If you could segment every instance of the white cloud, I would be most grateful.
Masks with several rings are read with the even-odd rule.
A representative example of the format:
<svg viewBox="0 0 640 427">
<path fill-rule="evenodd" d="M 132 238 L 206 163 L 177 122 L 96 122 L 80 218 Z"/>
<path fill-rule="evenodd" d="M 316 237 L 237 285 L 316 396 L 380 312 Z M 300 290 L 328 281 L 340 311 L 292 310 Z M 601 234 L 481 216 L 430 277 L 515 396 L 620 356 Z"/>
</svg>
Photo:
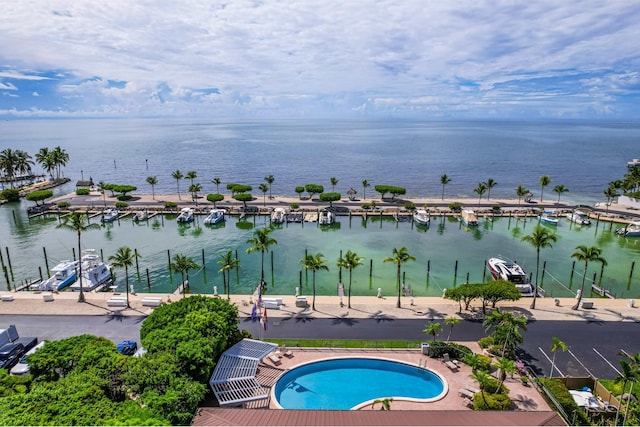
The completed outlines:
<svg viewBox="0 0 640 427">
<path fill-rule="evenodd" d="M 14 85 L 11 83 L 3 83 L 1 80 L 0 82 L 0 90 L 11 90 L 15 91 L 19 89 Z"/>
</svg>

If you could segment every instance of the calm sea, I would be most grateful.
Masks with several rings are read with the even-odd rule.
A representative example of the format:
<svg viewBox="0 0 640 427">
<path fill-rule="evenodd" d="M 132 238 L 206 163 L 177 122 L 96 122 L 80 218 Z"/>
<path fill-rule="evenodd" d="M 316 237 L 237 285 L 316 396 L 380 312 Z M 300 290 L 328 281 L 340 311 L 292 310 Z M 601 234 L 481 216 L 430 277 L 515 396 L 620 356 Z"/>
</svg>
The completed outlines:
<svg viewBox="0 0 640 427">
<path fill-rule="evenodd" d="M 176 193 L 176 182 L 171 176 L 172 170 L 196 171 L 204 193 L 216 192 L 213 177 L 221 177 L 223 187 L 230 182 L 248 183 L 256 189 L 266 175 L 274 175 L 273 194 L 292 196 L 294 186 L 315 183 L 331 188 L 330 177 L 339 179 L 335 190 L 344 194 L 351 186 L 360 192 L 364 178 L 372 184 L 366 195 L 374 196 L 373 184 L 387 184 L 407 187 L 407 197 L 440 197 L 440 176 L 445 173 L 452 178 L 445 194 L 476 199 L 472 189 L 490 177 L 498 182 L 491 197 L 515 197 L 515 187 L 522 184 L 539 196 L 539 176 L 549 175 L 553 181 L 545 190 L 545 200 L 555 198 L 550 188 L 563 183 L 571 190 L 562 196 L 563 200 L 591 204 L 601 199 L 608 182 L 623 177 L 627 161 L 640 156 L 637 146 L 640 130 L 637 123 L 533 122 L 297 121 L 227 122 L 223 123 L 152 120 L 63 120 L 55 121 L 10 121 L 0 123 L 0 148 L 22 149 L 33 155 L 42 147 L 62 146 L 70 155 L 70 162 L 63 172 L 74 181 L 81 178 L 137 185 L 138 192 L 151 193 L 145 177 L 157 175 L 156 193 Z M 522 223 L 503 218 L 469 231 L 450 219 L 436 219 L 428 229 L 419 229 L 409 223 L 342 217 L 333 229 L 323 229 L 311 224 L 291 224 L 273 232 L 278 243 L 267 257 L 266 274 L 273 292 L 292 295 L 302 283 L 302 293 L 308 293 L 312 274 L 301 271 L 299 261 L 306 253 L 323 252 L 331 271 L 317 273 L 318 294 L 335 295 L 339 272 L 335 265 L 341 250 L 354 250 L 366 260 L 354 273 L 354 295 L 375 295 L 379 286 L 387 296 L 395 293 L 395 266 L 381 261 L 396 247 L 406 246 L 417 259 L 402 269 L 415 295 L 441 295 L 443 289 L 467 281 L 481 281 L 485 275 L 484 261 L 498 254 L 519 261 L 529 273 L 535 271 L 535 250 L 520 240 L 536 226 L 533 221 Z M 208 228 L 198 221 L 185 227 L 177 225 L 174 218 L 158 218 L 139 226 L 128 219 L 83 234 L 83 247 L 99 249 L 107 258 L 121 246 L 133 247 L 143 256 L 139 261 L 140 279 L 133 270 L 131 279 L 137 291 L 169 292 L 179 281 L 167 273 L 167 256 L 182 252 L 206 267 L 190 273 L 194 292 L 209 292 L 223 287 L 217 260 L 228 250 L 237 250 L 242 265 L 237 278 L 232 273 L 232 293 L 250 293 L 260 275 L 260 255 L 246 253 L 246 241 L 257 228 L 267 225 L 266 219 L 249 217 L 247 222 L 231 217 L 222 228 Z M 589 266 L 588 282 L 596 272 L 598 282 L 622 296 L 640 297 L 640 271 L 629 280 L 631 264 L 640 256 L 640 239 L 619 239 L 607 223 L 587 228 L 573 226 L 564 219 L 556 230 L 560 238 L 553 248 L 544 249 L 540 257 L 547 262 L 544 286 L 555 296 L 574 295 L 583 271 L 578 263 L 572 278 L 572 252 L 578 244 L 601 246 L 609 263 L 600 280 L 600 265 Z M 57 227 L 57 217 L 28 219 L 25 201 L 0 207 L 0 243 L 6 264 L 11 259 L 14 284 L 46 273 L 45 248 L 50 268 L 61 259 L 71 259 L 76 235 Z M 55 190 L 59 193 L 74 191 L 71 184 Z M 183 193 L 190 182 L 183 180 L 179 185 Z M 118 282 L 122 287 L 124 272 L 117 272 Z M 0 278 L 0 288 L 5 288 L 5 278 Z"/>
</svg>

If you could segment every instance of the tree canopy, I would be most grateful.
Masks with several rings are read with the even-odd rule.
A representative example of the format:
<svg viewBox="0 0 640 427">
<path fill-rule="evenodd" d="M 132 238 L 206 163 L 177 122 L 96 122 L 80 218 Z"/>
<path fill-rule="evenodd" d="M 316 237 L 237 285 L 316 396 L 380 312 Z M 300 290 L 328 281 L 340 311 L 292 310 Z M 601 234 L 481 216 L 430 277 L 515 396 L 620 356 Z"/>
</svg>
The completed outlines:
<svg viewBox="0 0 640 427">
<path fill-rule="evenodd" d="M 25 197 L 25 198 L 30 201 L 34 201 L 37 206 L 41 200 L 42 201 L 53 196 L 53 191 L 49 189 L 45 189 L 47 190 L 38 190 L 28 193 Z"/>
</svg>

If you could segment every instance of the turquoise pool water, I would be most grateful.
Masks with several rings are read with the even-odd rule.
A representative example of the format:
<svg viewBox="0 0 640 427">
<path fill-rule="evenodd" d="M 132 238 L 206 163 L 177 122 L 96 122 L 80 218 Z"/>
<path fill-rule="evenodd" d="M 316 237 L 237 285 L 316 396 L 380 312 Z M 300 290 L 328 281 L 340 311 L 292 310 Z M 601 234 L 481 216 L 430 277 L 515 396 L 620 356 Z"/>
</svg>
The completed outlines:
<svg viewBox="0 0 640 427">
<path fill-rule="evenodd" d="M 388 397 L 427 401 L 439 399 L 446 394 L 446 383 L 440 376 L 430 370 L 395 361 L 370 358 L 339 358 L 309 363 L 290 370 L 279 379 L 274 388 L 274 398 L 283 409 L 307 409 L 348 410 L 376 399 Z"/>
</svg>

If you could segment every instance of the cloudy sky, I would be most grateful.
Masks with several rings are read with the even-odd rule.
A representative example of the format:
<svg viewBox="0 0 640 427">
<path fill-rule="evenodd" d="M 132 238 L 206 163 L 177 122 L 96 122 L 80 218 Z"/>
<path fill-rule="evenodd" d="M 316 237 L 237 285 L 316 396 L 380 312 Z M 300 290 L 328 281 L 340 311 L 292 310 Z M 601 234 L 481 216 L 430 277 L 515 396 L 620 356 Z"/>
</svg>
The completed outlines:
<svg viewBox="0 0 640 427">
<path fill-rule="evenodd" d="M 0 117 L 86 117 L 187 116 L 257 118 L 282 117 L 326 117 L 513 118 L 567 118 L 638 119 L 640 108 L 640 0 L 435 1 L 419 0 L 254 0 L 204 1 L 114 0 L 104 1 L 52 0 L 3 0 L 0 24 Z"/>
</svg>

